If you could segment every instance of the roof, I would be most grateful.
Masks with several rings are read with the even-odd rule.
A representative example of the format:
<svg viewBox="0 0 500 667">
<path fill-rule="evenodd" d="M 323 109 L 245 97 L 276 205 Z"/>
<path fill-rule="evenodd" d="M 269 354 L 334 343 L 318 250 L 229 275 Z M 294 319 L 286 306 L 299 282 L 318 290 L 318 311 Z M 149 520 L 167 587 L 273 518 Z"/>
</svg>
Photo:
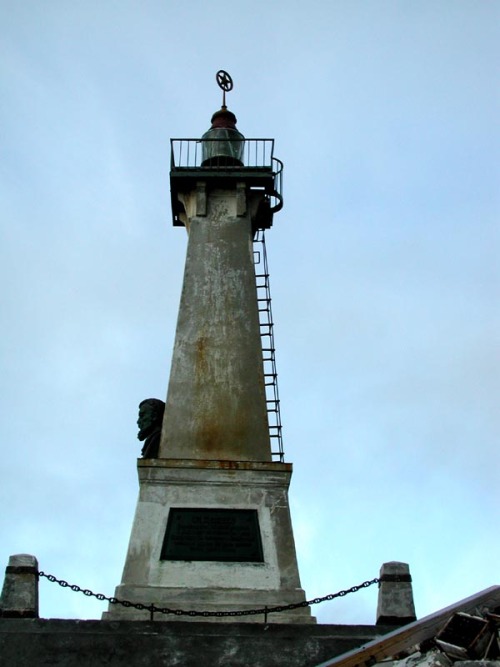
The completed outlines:
<svg viewBox="0 0 500 667">
<path fill-rule="evenodd" d="M 493 586 L 433 614 L 411 623 L 365 645 L 319 664 L 315 667 L 357 667 L 391 661 L 396 664 L 400 659 L 416 653 L 423 655 L 432 649 L 441 651 L 453 659 L 458 657 L 457 652 L 450 649 L 450 643 L 442 640 L 447 629 L 449 634 L 453 624 L 457 624 L 456 618 L 459 614 L 471 618 L 488 620 L 487 625 L 491 628 L 490 657 L 498 658 L 500 652 L 499 637 L 500 617 L 496 614 L 500 609 L 500 586 Z M 483 659 L 488 655 L 476 656 L 465 648 L 463 657 L 479 657 Z M 457 637 L 463 638 L 465 633 L 459 630 Z M 417 659 L 414 664 L 420 664 Z"/>
</svg>

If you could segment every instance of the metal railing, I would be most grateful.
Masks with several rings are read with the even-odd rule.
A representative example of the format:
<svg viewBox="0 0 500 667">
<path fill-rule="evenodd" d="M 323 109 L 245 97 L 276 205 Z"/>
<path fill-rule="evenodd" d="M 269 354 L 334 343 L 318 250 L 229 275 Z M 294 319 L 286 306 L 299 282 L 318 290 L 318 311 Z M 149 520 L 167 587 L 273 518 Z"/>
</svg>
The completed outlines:
<svg viewBox="0 0 500 667">
<path fill-rule="evenodd" d="M 218 138 L 208 139 L 177 138 L 171 140 L 171 170 L 184 169 L 241 169 L 242 165 L 228 165 L 223 159 L 218 165 L 216 161 L 207 167 L 202 166 L 203 156 L 203 144 L 208 142 L 231 143 L 243 144 L 243 168 L 248 169 L 266 169 L 272 172 L 280 171 L 282 167 L 281 162 L 274 157 L 274 139 L 251 138 L 243 141 L 239 139 L 222 139 Z"/>
</svg>

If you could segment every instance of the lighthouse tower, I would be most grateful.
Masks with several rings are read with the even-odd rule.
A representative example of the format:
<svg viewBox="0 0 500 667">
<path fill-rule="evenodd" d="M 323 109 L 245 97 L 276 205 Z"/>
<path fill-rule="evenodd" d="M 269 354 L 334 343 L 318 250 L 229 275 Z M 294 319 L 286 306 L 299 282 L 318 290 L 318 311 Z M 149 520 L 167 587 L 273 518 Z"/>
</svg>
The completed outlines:
<svg viewBox="0 0 500 667">
<path fill-rule="evenodd" d="M 271 227 L 274 215 L 282 206 L 281 183 L 282 163 L 273 156 L 274 142 L 269 139 L 245 139 L 236 127 L 236 116 L 226 108 L 226 92 L 232 89 L 232 79 L 222 70 L 216 76 L 224 95 L 221 109 L 212 115 L 211 126 L 201 139 L 172 139 L 170 183 L 174 226 L 184 226 L 188 233 L 187 256 L 163 423 L 156 447 L 144 447 L 144 458 L 138 460 L 140 492 L 121 584 L 116 589 L 116 598 L 163 608 L 212 612 L 239 611 L 302 604 L 305 600 L 299 577 L 289 509 L 288 490 L 293 467 L 271 445 L 266 386 L 274 373 L 267 373 L 263 355 L 258 288 L 256 284 L 253 241 L 256 235 Z M 314 623 L 309 607 L 301 606 L 274 614 L 270 620 L 279 623 Z M 112 604 L 104 618 L 150 619 L 149 610 Z M 233 616 L 206 617 L 166 615 L 161 619 L 235 621 Z M 239 616 L 237 621 L 262 622 L 262 615 Z"/>
</svg>

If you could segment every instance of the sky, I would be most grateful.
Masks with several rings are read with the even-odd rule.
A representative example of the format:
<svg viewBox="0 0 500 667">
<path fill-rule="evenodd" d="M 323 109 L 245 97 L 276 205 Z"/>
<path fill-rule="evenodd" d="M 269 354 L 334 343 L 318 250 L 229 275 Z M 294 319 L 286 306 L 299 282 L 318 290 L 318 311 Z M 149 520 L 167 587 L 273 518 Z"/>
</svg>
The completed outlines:
<svg viewBox="0 0 500 667">
<path fill-rule="evenodd" d="M 137 498 L 137 405 L 147 396 L 165 399 L 187 241 L 185 229 L 172 227 L 169 186 L 169 139 L 202 136 L 221 101 L 214 73 L 225 68 L 235 81 L 227 100 L 245 137 L 274 137 L 276 154 L 284 163 L 284 206 L 267 235 L 285 456 L 294 465 L 290 501 L 301 581 L 308 599 L 345 589 L 377 576 L 382 562 L 409 562 L 419 618 L 500 582 L 499 311 L 499 110 L 500 3 L 489 0 L 250 0 L 229 1 L 113 0 L 1 0 L 0 5 L 0 139 L 1 403 L 0 570 L 16 552 L 36 555 L 41 571 L 110 596 L 120 581 Z M 40 586 L 40 614 L 52 618 L 99 618 L 106 605 L 42 579 Z M 375 587 L 313 608 L 320 623 L 374 623 L 377 591 Z"/>
</svg>

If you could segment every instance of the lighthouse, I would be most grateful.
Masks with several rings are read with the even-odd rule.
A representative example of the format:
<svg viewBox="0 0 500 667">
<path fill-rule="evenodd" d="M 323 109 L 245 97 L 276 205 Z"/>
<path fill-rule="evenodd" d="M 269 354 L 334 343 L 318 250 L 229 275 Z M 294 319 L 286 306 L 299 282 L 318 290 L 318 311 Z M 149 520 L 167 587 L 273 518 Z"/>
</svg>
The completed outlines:
<svg viewBox="0 0 500 667">
<path fill-rule="evenodd" d="M 279 425 L 272 421 L 280 407 L 276 397 L 269 398 L 269 387 L 275 386 L 274 348 L 267 342 L 271 326 L 263 332 L 262 312 L 266 310 L 266 297 L 260 296 L 254 241 L 273 225 L 274 216 L 282 207 L 282 163 L 274 156 L 274 139 L 246 139 L 237 128 L 237 117 L 226 107 L 226 94 L 234 87 L 230 76 L 221 69 L 216 79 L 223 92 L 221 108 L 212 115 L 210 127 L 199 139 L 172 139 L 170 178 L 173 226 L 187 229 L 188 241 L 184 277 L 164 413 L 145 410 L 161 402 L 143 401 L 141 417 L 146 445 L 138 462 L 139 496 L 121 582 L 114 593 L 117 599 L 171 610 L 217 612 L 218 616 L 165 615 L 162 619 L 234 621 L 234 612 L 247 612 L 237 620 L 262 623 L 262 617 L 248 612 L 255 609 L 285 607 L 270 619 L 278 623 L 314 623 L 300 583 L 288 499 L 292 465 L 284 461 Z M 113 604 L 103 616 L 108 619 L 150 619 L 149 609 Z"/>
</svg>

